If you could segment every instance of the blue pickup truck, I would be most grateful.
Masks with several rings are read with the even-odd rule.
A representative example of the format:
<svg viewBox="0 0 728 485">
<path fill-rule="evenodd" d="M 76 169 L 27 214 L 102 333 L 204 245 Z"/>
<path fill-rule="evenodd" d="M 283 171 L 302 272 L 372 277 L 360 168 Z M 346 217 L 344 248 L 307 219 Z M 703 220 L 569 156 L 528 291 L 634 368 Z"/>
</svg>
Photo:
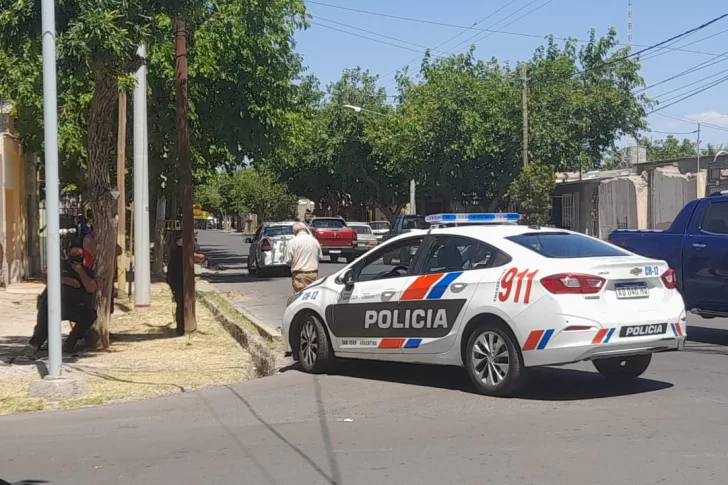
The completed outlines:
<svg viewBox="0 0 728 485">
<path fill-rule="evenodd" d="M 643 256 L 666 261 L 677 274 L 677 286 L 682 295 L 688 310 L 707 318 L 728 317 L 728 191 L 716 193 L 708 197 L 691 201 L 681 210 L 668 230 L 617 230 L 611 233 L 608 239 L 611 243 Z"/>
</svg>

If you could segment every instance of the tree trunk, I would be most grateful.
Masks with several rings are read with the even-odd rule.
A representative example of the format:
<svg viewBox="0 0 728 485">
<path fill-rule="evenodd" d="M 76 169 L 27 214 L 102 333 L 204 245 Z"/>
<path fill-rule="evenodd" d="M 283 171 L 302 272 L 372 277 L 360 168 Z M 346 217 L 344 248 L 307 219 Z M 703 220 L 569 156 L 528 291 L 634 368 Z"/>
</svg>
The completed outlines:
<svg viewBox="0 0 728 485">
<path fill-rule="evenodd" d="M 89 347 L 105 349 L 109 347 L 109 331 L 110 297 L 112 293 L 115 252 L 115 243 L 118 219 L 116 200 L 118 196 L 111 183 L 110 168 L 111 155 L 115 144 L 115 130 L 116 110 L 118 102 L 118 89 L 116 77 L 104 71 L 97 71 L 94 76 L 95 80 L 95 87 L 90 109 L 88 125 L 88 194 L 91 201 L 94 217 L 94 227 L 96 246 L 94 261 L 94 268 L 98 289 L 96 295 L 96 308 L 98 315 L 97 321 L 87 334 L 86 340 Z"/>
</svg>

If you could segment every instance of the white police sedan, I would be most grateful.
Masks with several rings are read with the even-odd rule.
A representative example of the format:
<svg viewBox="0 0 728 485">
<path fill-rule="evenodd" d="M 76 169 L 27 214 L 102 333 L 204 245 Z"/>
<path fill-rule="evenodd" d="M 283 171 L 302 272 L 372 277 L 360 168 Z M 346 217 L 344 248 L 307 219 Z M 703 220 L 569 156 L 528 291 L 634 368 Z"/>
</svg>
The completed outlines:
<svg viewBox="0 0 728 485">
<path fill-rule="evenodd" d="M 686 314 L 683 300 L 676 288 L 675 273 L 664 262 L 638 256 L 603 241 L 567 230 L 519 225 L 519 214 L 441 214 L 426 217 L 433 228 L 409 232 L 387 241 L 332 276 L 320 279 L 288 300 L 283 319 L 283 334 L 287 349 L 308 373 L 325 372 L 334 362 L 334 357 L 416 363 L 464 366 L 479 393 L 503 397 L 517 390 L 526 367 L 557 365 L 589 360 L 607 378 L 618 380 L 634 379 L 647 370 L 653 353 L 683 349 L 686 337 Z M 407 263 L 398 260 L 400 254 L 415 254 Z"/>
</svg>

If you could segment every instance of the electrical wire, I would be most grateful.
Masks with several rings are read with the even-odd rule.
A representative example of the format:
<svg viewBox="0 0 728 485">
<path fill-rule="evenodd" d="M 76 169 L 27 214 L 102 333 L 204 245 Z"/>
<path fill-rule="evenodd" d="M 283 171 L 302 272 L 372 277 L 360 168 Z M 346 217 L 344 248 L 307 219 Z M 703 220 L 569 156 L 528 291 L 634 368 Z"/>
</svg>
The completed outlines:
<svg viewBox="0 0 728 485">
<path fill-rule="evenodd" d="M 654 87 L 668 82 L 681 77 L 701 70 L 706 68 L 711 67 L 727 60 L 728 58 L 723 56 L 728 55 L 728 51 L 724 52 L 724 53 L 717 55 L 711 59 L 698 64 L 679 73 L 660 81 L 636 91 L 635 94 L 638 94 Z M 722 57 L 722 59 L 712 63 L 716 59 Z"/>
<path fill-rule="evenodd" d="M 703 82 L 707 80 L 728 72 L 728 69 L 724 69 L 726 70 L 720 71 L 702 79 L 686 84 L 674 89 L 667 91 L 654 97 L 657 99 L 669 94 L 682 90 L 687 87 Z"/>
<path fill-rule="evenodd" d="M 674 48 L 664 47 L 661 49 L 674 50 L 682 50 L 682 48 L 690 46 L 696 44 L 725 33 L 728 32 L 728 29 L 726 29 L 721 31 L 699 39 L 683 45 L 678 48 Z M 642 61 L 648 60 L 658 57 L 670 52 L 658 52 L 660 53 L 655 53 L 642 59 Z M 725 53 L 718 56 L 725 56 Z"/>
<path fill-rule="evenodd" d="M 708 90 L 725 82 L 728 81 L 728 75 L 708 85 L 703 87 L 683 96 L 675 101 L 673 101 L 677 96 L 664 101 L 671 101 L 673 102 L 668 103 L 663 106 L 659 106 L 651 111 L 649 114 L 655 113 L 688 99 Z"/>
<path fill-rule="evenodd" d="M 351 32 L 341 29 L 312 21 L 309 22 L 313 25 L 316 25 L 347 34 L 387 45 L 391 46 L 396 47 L 414 52 L 422 53 L 422 51 L 403 46 L 389 42 Z M 434 57 L 440 57 L 439 55 Z"/>
<path fill-rule="evenodd" d="M 660 112 L 655 112 L 651 113 L 648 113 L 648 115 L 653 114 L 667 118 L 687 123 L 691 123 L 693 124 L 698 123 L 698 121 L 686 118 L 684 118 L 669 114 Z M 717 130 L 722 131 L 728 132 L 728 128 L 703 122 L 700 122 L 701 127 L 706 127 Z"/>
<path fill-rule="evenodd" d="M 673 135 L 685 135 L 696 134 L 698 130 L 696 130 L 689 132 L 669 132 L 653 130 L 646 130 L 647 132 L 652 133 L 660 134 Z"/>
</svg>

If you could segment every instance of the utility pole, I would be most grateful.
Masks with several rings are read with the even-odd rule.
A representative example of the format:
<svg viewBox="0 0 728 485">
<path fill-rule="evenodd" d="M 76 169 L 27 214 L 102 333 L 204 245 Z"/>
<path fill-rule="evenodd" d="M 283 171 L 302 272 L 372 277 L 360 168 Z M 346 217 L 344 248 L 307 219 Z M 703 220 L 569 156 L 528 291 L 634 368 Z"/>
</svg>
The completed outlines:
<svg viewBox="0 0 728 485">
<path fill-rule="evenodd" d="M 410 214 L 413 215 L 417 214 L 416 207 L 416 183 L 414 179 L 410 179 Z"/>
<path fill-rule="evenodd" d="M 196 332 L 194 262 L 194 237 L 193 196 L 188 124 L 188 78 L 187 65 L 186 22 L 177 19 L 176 26 L 176 118 L 178 141 L 179 165 L 179 175 L 181 188 L 182 210 L 183 254 L 183 275 L 184 327 L 185 333 Z"/>
<path fill-rule="evenodd" d="M 147 93 L 146 66 L 144 63 L 136 73 L 137 84 L 134 91 L 134 124 L 133 128 L 134 144 L 134 212 L 133 218 L 134 224 L 134 285 L 135 307 L 138 311 L 149 308 L 151 302 L 150 271 L 149 207 L 145 195 L 149 190 L 144 188 L 148 186 L 147 157 L 148 146 L 146 133 L 147 125 Z M 143 44 L 138 47 L 138 55 L 146 61 L 146 48 Z"/>
<path fill-rule="evenodd" d="M 701 123 L 699 120 L 697 123 L 697 165 L 696 178 L 700 172 L 701 168 L 701 147 L 700 149 L 701 141 Z"/>
<path fill-rule="evenodd" d="M 528 165 L 528 148 L 529 136 L 528 113 L 528 89 L 527 66 L 524 62 L 521 66 L 521 76 L 523 84 L 523 93 L 522 97 L 523 111 L 523 152 L 522 156 L 523 160 L 523 166 L 525 169 Z"/>
<path fill-rule="evenodd" d="M 119 192 L 119 197 L 117 201 L 118 209 L 117 244 L 123 249 L 117 259 L 117 284 L 120 292 L 126 288 L 126 273 L 127 269 L 126 256 L 126 212 L 125 189 L 125 168 L 126 146 L 127 99 L 126 93 L 121 92 L 119 96 L 118 129 L 117 152 L 117 188 Z"/>
<path fill-rule="evenodd" d="M 47 219 L 46 223 L 47 237 L 47 287 L 48 309 L 48 351 L 49 357 L 48 378 L 57 378 L 61 376 L 61 260 L 59 207 L 59 167 L 58 144 L 57 89 L 55 11 L 55 0 L 42 0 L 41 8 L 42 14 L 42 52 L 45 161 L 45 182 Z"/>
</svg>

